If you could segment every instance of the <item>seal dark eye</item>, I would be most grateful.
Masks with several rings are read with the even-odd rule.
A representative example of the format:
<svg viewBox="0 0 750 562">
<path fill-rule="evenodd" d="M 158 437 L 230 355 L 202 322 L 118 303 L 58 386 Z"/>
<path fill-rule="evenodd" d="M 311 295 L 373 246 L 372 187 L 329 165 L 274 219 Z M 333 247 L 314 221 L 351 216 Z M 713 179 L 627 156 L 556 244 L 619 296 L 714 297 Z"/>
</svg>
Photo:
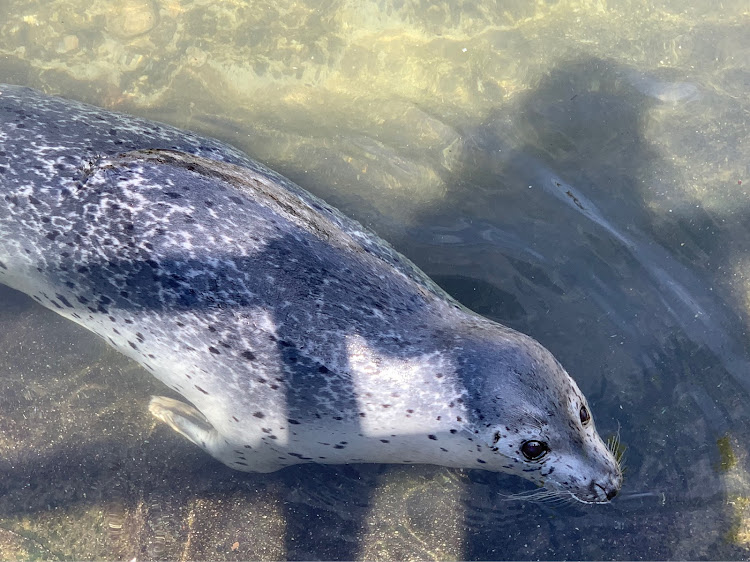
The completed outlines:
<svg viewBox="0 0 750 562">
<path fill-rule="evenodd" d="M 521 450 L 524 456 L 529 460 L 539 460 L 545 456 L 549 451 L 548 445 L 544 442 L 534 440 L 527 441 L 522 444 Z"/>
<path fill-rule="evenodd" d="M 581 422 L 584 426 L 588 424 L 591 418 L 591 417 L 586 406 L 582 405 L 579 412 L 580 420 Z"/>
</svg>

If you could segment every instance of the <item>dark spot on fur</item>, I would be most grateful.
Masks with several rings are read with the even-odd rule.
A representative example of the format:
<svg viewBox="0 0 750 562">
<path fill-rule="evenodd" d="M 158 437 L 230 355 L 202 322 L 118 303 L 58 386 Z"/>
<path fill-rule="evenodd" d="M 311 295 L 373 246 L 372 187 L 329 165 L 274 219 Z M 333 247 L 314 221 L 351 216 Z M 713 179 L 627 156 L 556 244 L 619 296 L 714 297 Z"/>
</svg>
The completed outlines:
<svg viewBox="0 0 750 562">
<path fill-rule="evenodd" d="M 64 305 L 69 308 L 74 308 L 74 306 L 63 296 L 59 294 L 56 294 L 56 296 L 63 304 Z"/>
<path fill-rule="evenodd" d="M 128 343 L 132 348 L 136 350 L 138 349 L 135 343 L 134 343 L 130 341 L 128 341 Z"/>
<path fill-rule="evenodd" d="M 209 393 L 200 387 L 196 385 L 195 384 L 195 388 L 202 393 L 208 395 Z"/>
<path fill-rule="evenodd" d="M 289 456 L 295 457 L 300 459 L 301 460 L 313 460 L 312 458 L 303 456 L 303 455 L 296 453 L 288 453 Z"/>
<path fill-rule="evenodd" d="M 254 413 L 253 412 L 253 416 L 261 419 L 265 417 L 264 413 L 259 411 Z"/>
<path fill-rule="evenodd" d="M 457 430 L 455 429 L 451 429 L 450 432 L 452 434 L 456 434 L 457 432 Z"/>
<path fill-rule="evenodd" d="M 288 419 L 288 423 L 295 425 L 299 425 L 300 423 L 300 422 L 294 419 Z"/>
<path fill-rule="evenodd" d="M 220 354 L 219 350 L 212 346 L 209 346 L 208 349 L 211 353 L 216 354 Z"/>
<path fill-rule="evenodd" d="M 250 361 L 254 361 L 256 358 L 255 354 L 251 351 L 247 350 L 242 353 L 241 356 L 246 359 Z"/>
<path fill-rule="evenodd" d="M 437 440 L 437 437 L 435 435 L 432 434 L 428 435 L 428 437 L 430 440 Z"/>
<path fill-rule="evenodd" d="M 383 443 L 388 443 L 391 441 L 384 439 L 379 440 Z"/>
</svg>

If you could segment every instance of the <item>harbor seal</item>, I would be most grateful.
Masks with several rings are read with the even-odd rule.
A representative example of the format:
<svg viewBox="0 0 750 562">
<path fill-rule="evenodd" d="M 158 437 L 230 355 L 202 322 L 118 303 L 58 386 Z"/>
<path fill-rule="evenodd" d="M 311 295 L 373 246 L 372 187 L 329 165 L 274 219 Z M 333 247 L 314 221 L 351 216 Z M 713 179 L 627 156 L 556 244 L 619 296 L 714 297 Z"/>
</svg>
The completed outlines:
<svg viewBox="0 0 750 562">
<path fill-rule="evenodd" d="M 33 297 L 37 302 L 87 328 L 136 361 L 190 403 L 157 396 L 149 404 L 153 414 L 220 461 L 239 471 L 271 472 L 296 463 L 422 463 L 514 473 L 545 487 L 553 494 L 587 503 L 607 503 L 621 488 L 622 472 L 612 453 L 598 435 L 584 395 L 551 353 L 531 338 L 471 312 L 445 293 L 412 263 L 371 232 L 296 185 L 225 144 L 163 125 L 44 95 L 31 89 L 2 85 L 0 97 L 0 281 Z"/>
</svg>

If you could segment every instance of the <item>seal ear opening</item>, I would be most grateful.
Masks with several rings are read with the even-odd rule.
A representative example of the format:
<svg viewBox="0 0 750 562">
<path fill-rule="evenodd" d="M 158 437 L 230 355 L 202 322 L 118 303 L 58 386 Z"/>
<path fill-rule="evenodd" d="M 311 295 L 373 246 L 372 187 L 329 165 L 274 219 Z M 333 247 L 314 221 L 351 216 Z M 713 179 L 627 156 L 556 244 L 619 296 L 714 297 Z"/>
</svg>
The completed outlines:
<svg viewBox="0 0 750 562">
<path fill-rule="evenodd" d="M 197 445 L 205 449 L 215 440 L 218 434 L 202 413 L 189 404 L 163 396 L 153 396 L 149 404 L 149 410 L 156 418 L 165 423 L 178 433 Z"/>
</svg>

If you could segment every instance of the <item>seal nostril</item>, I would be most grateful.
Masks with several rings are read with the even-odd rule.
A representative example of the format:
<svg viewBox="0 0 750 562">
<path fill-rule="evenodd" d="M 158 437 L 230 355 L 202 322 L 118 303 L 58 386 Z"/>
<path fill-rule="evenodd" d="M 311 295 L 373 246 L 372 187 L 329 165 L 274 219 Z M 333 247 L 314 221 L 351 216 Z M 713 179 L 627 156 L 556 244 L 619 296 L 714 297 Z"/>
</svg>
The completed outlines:
<svg viewBox="0 0 750 562">
<path fill-rule="evenodd" d="M 619 492 L 618 488 L 614 487 L 608 488 L 598 483 L 593 483 L 592 489 L 598 488 L 603 492 L 606 497 L 608 501 L 612 500 Z"/>
</svg>

